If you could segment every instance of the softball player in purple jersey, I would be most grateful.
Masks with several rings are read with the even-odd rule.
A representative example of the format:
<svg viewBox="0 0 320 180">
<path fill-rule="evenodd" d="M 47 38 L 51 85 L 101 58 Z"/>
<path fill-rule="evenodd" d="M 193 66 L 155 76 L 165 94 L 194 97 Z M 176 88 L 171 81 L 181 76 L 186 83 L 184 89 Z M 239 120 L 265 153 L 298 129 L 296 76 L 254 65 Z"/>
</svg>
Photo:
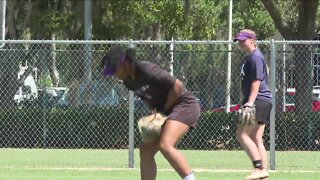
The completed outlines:
<svg viewBox="0 0 320 180">
<path fill-rule="evenodd" d="M 137 61 L 134 49 L 118 46 L 113 46 L 110 49 L 102 59 L 101 64 L 104 76 L 114 76 L 123 81 L 124 86 L 128 89 L 131 90 L 147 104 L 153 112 L 160 112 L 168 116 L 163 126 L 160 139 L 148 143 L 142 142 L 140 146 L 140 171 L 142 180 L 156 180 L 157 170 L 156 163 L 154 157 L 158 151 L 160 151 L 183 180 L 194 180 L 195 178 L 190 166 L 185 158 L 176 147 L 177 144 L 190 129 L 195 127 L 200 115 L 200 107 L 196 99 L 185 87 L 182 82 L 155 64 L 147 62 Z"/>
<path fill-rule="evenodd" d="M 247 125 L 239 124 L 237 130 L 236 136 L 238 141 L 241 145 L 251 160 L 253 164 L 254 169 L 251 174 L 246 177 L 246 179 L 267 179 L 269 175 L 267 171 L 267 155 L 263 141 L 263 137 L 265 126 L 269 121 L 272 107 L 271 97 L 272 97 L 270 89 L 268 85 L 268 69 L 263 55 L 257 47 L 256 44 L 256 36 L 255 32 L 249 29 L 245 29 L 239 32 L 234 40 L 234 41 L 238 41 L 241 49 L 246 52 L 246 54 L 241 69 L 241 87 L 243 99 L 243 105 L 244 111 L 249 111 L 254 106 L 256 110 L 256 123 L 252 125 Z"/>
</svg>

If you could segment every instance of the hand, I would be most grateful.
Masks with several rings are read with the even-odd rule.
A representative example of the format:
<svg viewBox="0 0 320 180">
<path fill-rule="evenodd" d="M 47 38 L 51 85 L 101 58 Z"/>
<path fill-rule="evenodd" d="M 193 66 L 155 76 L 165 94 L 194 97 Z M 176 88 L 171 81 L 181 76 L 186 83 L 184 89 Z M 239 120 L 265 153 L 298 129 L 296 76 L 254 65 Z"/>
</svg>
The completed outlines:
<svg viewBox="0 0 320 180">
<path fill-rule="evenodd" d="M 248 112 L 252 110 L 253 106 L 253 103 L 250 103 L 248 102 L 243 105 L 243 110 L 244 112 Z"/>
</svg>

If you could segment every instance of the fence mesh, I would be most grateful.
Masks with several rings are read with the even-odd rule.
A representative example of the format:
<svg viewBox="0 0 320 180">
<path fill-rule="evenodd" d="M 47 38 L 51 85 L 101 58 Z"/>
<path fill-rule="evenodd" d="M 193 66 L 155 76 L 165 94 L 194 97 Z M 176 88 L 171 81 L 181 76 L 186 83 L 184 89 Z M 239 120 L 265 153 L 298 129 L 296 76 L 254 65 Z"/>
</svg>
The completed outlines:
<svg viewBox="0 0 320 180">
<path fill-rule="evenodd" d="M 232 51 L 228 51 L 228 42 L 199 42 L 195 41 L 175 42 L 156 42 L 132 41 L 116 42 L 44 41 L 8 41 L 0 51 L 0 89 L 0 147 L 23 148 L 83 148 L 106 149 L 127 149 L 129 145 L 129 93 L 120 82 L 113 78 L 103 78 L 99 66 L 101 58 L 112 45 L 120 44 L 137 49 L 137 59 L 157 63 L 183 81 L 188 89 L 197 97 L 202 109 L 202 114 L 197 128 L 189 133 L 178 145 L 180 149 L 211 150 L 241 150 L 240 146 L 235 139 L 235 112 L 240 101 L 240 67 L 241 61 L 245 55 L 236 44 L 232 43 Z M 274 42 L 259 42 L 259 48 L 265 56 L 270 71 L 275 70 L 276 94 L 275 116 L 276 130 L 276 150 L 282 151 L 297 150 L 311 150 L 320 151 L 320 125 L 319 121 L 320 101 L 320 93 L 319 82 L 320 74 L 319 43 L 297 42 Z M 134 121 L 149 111 L 140 98 L 134 97 Z M 134 147 L 139 147 L 140 137 L 135 123 Z M 230 113 L 225 112 L 225 99 L 230 96 Z M 227 79 L 228 75 L 228 54 L 231 58 L 231 79 Z M 266 129 L 265 143 L 269 150 L 269 124 Z M 275 53 L 276 67 L 270 67 L 271 53 Z M 227 87 L 227 81 L 231 81 L 231 86 Z"/>
</svg>

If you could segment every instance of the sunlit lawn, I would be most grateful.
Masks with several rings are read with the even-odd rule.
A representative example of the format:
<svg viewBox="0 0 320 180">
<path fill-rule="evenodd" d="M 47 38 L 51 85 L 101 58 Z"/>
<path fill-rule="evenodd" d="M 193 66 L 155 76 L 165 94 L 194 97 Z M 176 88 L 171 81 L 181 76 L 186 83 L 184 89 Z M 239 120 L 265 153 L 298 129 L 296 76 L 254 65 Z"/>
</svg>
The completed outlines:
<svg viewBox="0 0 320 180">
<path fill-rule="evenodd" d="M 139 165 L 138 150 L 135 151 L 134 164 L 134 168 L 128 168 L 128 150 L 89 150 L 83 149 L 79 150 L 51 149 L 0 149 L 0 179 L 42 179 L 87 179 L 94 180 L 98 179 L 117 180 L 131 180 L 140 179 L 139 170 Z M 195 171 L 198 180 L 204 179 L 206 180 L 243 179 L 250 172 L 251 164 L 243 151 L 183 151 L 188 160 Z M 277 179 L 281 180 L 286 179 L 306 180 L 319 179 L 320 175 L 320 152 L 276 152 L 276 170 L 270 172 L 270 179 Z M 158 180 L 175 180 L 180 179 L 160 153 L 157 154 L 158 176 Z"/>
</svg>

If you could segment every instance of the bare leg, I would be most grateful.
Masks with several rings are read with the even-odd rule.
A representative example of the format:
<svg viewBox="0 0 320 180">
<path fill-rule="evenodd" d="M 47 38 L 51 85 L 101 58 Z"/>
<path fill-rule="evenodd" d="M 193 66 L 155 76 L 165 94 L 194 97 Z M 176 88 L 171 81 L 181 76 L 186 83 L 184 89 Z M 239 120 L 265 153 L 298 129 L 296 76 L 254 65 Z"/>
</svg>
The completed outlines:
<svg viewBox="0 0 320 180">
<path fill-rule="evenodd" d="M 189 126 L 178 121 L 170 120 L 166 120 L 165 126 L 164 126 L 160 140 L 159 148 L 161 152 L 180 176 L 182 178 L 183 178 L 187 176 L 192 173 L 191 167 L 189 165 L 183 154 L 176 149 L 176 145 L 188 131 L 189 130 Z"/>
<path fill-rule="evenodd" d="M 263 137 L 265 126 L 264 124 L 259 124 L 257 128 L 253 130 L 252 135 L 251 137 L 257 146 L 263 166 L 264 169 L 267 169 L 268 165 L 267 158 L 267 153 L 265 147 L 263 143 Z"/>
<path fill-rule="evenodd" d="M 244 150 L 247 154 L 251 160 L 252 161 L 259 160 L 261 159 L 259 151 L 257 146 L 253 140 L 250 135 L 253 130 L 253 126 L 249 126 L 239 125 L 237 131 L 236 137 L 238 141 L 242 146 Z"/>
<path fill-rule="evenodd" d="M 140 168 L 141 180 L 154 180 L 156 179 L 157 171 L 156 163 L 154 157 L 158 151 L 159 149 L 159 140 L 157 140 L 157 141 L 149 143 L 142 143 L 140 147 Z"/>
<path fill-rule="evenodd" d="M 266 170 L 267 166 L 267 156 L 262 137 L 264 132 L 265 125 L 262 125 L 258 124 L 256 125 L 246 126 L 240 125 L 238 126 L 237 133 L 237 139 L 251 160 L 252 161 L 254 161 L 261 160 L 262 166 L 262 168 L 255 168 L 253 172 L 248 176 L 245 178 L 249 180 L 251 179 L 255 179 L 263 177 L 268 177 L 268 174 Z"/>
</svg>

